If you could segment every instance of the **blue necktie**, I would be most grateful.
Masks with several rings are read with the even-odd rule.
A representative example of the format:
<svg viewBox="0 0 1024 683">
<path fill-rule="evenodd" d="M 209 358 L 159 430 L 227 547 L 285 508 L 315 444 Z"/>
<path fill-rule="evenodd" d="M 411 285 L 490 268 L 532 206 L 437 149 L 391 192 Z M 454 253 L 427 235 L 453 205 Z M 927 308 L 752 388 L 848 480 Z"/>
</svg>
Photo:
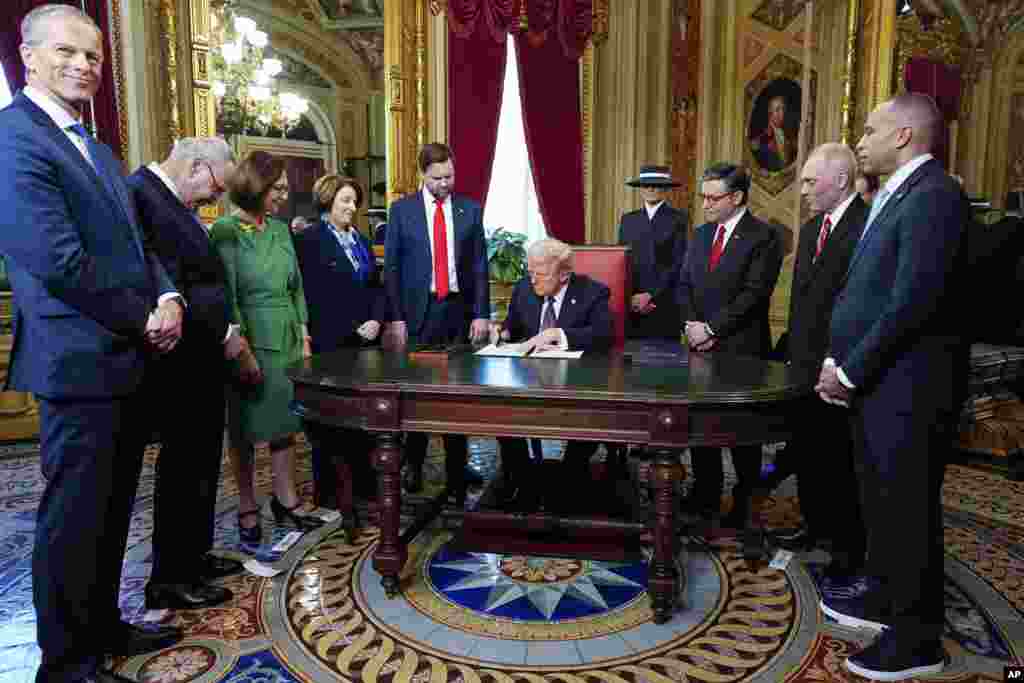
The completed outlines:
<svg viewBox="0 0 1024 683">
<path fill-rule="evenodd" d="M 92 166 L 108 191 L 120 204 L 121 201 L 120 194 L 117 190 L 111 171 L 103 161 L 104 155 L 100 152 L 99 144 L 88 131 L 83 124 L 79 123 L 68 128 L 84 140 L 87 148 Z"/>
<path fill-rule="evenodd" d="M 68 129 L 76 134 L 85 141 L 92 167 L 103 182 L 104 186 L 131 224 L 131 220 L 128 208 L 125 204 L 122 193 L 118 191 L 118 186 L 113 172 L 104 161 L 105 156 L 102 152 L 100 145 L 82 123 L 71 125 Z M 132 237 L 141 259 L 145 261 L 140 238 L 133 224 L 131 226 Z"/>
</svg>

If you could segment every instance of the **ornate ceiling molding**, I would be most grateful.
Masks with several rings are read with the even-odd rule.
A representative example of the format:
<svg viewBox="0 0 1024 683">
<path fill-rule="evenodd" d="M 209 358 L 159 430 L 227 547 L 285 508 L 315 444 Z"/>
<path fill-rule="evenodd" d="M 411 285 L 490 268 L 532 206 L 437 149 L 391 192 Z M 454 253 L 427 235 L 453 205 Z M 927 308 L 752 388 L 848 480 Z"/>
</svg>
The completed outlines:
<svg viewBox="0 0 1024 683">
<path fill-rule="evenodd" d="M 319 0 L 242 0 L 241 4 L 266 27 L 272 47 L 289 52 L 306 63 L 340 88 L 351 89 L 369 94 L 370 91 L 382 89 L 383 73 L 375 74 L 371 72 L 365 60 L 346 42 L 338 39 L 338 33 L 328 32 L 315 23 L 295 20 L 300 7 L 308 7 L 307 2 L 315 2 Z"/>
</svg>

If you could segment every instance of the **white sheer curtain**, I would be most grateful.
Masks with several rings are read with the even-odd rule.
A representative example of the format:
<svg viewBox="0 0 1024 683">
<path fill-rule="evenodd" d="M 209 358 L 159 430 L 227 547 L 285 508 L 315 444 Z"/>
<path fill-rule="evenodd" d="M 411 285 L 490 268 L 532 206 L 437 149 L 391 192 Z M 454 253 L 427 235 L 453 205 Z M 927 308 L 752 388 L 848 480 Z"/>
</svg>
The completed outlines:
<svg viewBox="0 0 1024 683">
<path fill-rule="evenodd" d="M 4 70 L 0 67 L 0 108 L 5 107 L 12 101 L 12 97 Z"/>
<path fill-rule="evenodd" d="M 530 167 L 522 118 L 518 71 L 514 43 L 511 37 L 507 41 L 507 62 L 494 160 L 483 219 L 485 229 L 488 235 L 500 227 L 510 232 L 524 233 L 527 237 L 527 246 L 535 240 L 543 238 L 548 234 L 541 215 Z"/>
</svg>

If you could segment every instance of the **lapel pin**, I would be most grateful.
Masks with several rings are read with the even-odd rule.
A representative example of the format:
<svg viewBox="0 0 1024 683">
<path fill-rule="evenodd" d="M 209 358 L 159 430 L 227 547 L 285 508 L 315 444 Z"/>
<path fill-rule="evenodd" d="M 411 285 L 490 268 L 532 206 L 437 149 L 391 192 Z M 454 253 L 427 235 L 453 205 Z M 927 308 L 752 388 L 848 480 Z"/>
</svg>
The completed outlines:
<svg viewBox="0 0 1024 683">
<path fill-rule="evenodd" d="M 570 304 L 574 305 L 576 304 L 576 300 L 574 298 L 570 300 Z"/>
</svg>

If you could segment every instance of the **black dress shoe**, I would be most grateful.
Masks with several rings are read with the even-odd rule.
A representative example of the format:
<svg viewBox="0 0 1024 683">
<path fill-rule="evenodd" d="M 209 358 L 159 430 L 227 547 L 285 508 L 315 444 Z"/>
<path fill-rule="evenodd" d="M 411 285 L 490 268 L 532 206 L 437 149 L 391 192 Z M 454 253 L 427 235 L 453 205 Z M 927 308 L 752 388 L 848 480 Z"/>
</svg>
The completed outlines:
<svg viewBox="0 0 1024 683">
<path fill-rule="evenodd" d="M 403 477 L 402 484 L 406 492 L 411 493 L 418 493 L 422 491 L 423 487 L 423 479 L 422 466 L 417 466 L 409 463 L 406 467 Z"/>
<path fill-rule="evenodd" d="M 99 669 L 91 676 L 85 680 L 89 683 L 137 683 L 133 679 L 123 676 L 108 669 Z"/>
<path fill-rule="evenodd" d="M 148 583 L 145 588 L 145 605 L 147 609 L 174 609 L 178 610 L 197 609 L 212 607 L 222 604 L 232 599 L 233 595 L 230 590 L 222 587 L 197 582 L 178 584 L 160 584 Z"/>
<path fill-rule="evenodd" d="M 324 521 L 317 517 L 310 515 L 302 514 L 296 511 L 302 503 L 298 503 L 290 508 L 286 507 L 279 501 L 276 496 L 271 497 L 270 508 L 275 520 L 279 524 L 288 524 L 303 532 L 311 531 L 324 525 Z"/>
<path fill-rule="evenodd" d="M 202 556 L 200 560 L 200 577 L 203 582 L 207 582 L 242 572 L 244 568 L 242 562 L 233 559 L 217 556 L 207 553 Z"/>
<path fill-rule="evenodd" d="M 180 641 L 185 636 L 181 628 L 166 626 L 142 627 L 122 621 L 111 635 L 111 647 L 107 654 L 126 656 L 132 656 L 152 652 L 170 647 Z"/>
</svg>

